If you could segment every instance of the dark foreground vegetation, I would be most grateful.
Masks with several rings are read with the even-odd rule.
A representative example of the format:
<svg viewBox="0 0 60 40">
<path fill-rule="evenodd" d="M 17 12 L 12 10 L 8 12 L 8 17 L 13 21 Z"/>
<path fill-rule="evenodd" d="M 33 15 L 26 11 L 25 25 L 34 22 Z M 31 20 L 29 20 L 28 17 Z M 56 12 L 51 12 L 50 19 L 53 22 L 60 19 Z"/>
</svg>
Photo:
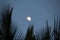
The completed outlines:
<svg viewBox="0 0 60 40">
<path fill-rule="evenodd" d="M 54 18 L 54 27 L 50 28 L 48 24 L 48 20 L 46 20 L 46 29 L 42 31 L 45 31 L 45 32 L 40 33 L 43 36 L 35 35 L 33 30 L 34 30 L 34 28 L 33 25 L 30 25 L 25 36 L 25 37 L 20 38 L 21 37 L 21 35 L 19 35 L 20 36 L 18 40 L 60 40 L 60 21 L 57 16 L 57 19 Z M 3 10 L 2 9 L 1 16 L 0 16 L 0 40 L 17 40 L 17 39 L 15 39 L 15 35 L 17 31 L 17 27 L 14 26 L 12 20 L 11 20 L 11 17 L 12 17 L 12 11 L 13 11 L 13 8 L 7 7 L 6 8 L 3 8 Z M 12 28 L 15 30 L 12 30 Z M 38 37 L 40 37 L 38 38 Z M 53 29 L 53 30 L 52 29 Z M 22 35 L 23 35 L 23 34 Z"/>
</svg>

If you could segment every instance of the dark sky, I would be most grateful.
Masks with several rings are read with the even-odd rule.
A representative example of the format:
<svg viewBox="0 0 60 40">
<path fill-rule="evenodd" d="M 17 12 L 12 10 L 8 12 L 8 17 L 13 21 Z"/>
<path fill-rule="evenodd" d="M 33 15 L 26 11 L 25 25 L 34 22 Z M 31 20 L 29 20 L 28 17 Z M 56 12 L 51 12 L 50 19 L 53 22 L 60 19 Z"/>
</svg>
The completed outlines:
<svg viewBox="0 0 60 40">
<path fill-rule="evenodd" d="M 45 23 L 47 19 L 48 21 L 50 26 L 53 26 L 54 19 L 54 15 L 56 18 L 56 16 L 60 16 L 60 0 L 0 0 L 0 8 L 5 5 L 10 3 L 12 7 L 14 7 L 12 18 L 14 22 L 15 22 L 18 27 L 18 31 L 22 30 L 20 31 L 26 32 L 27 28 L 28 28 L 29 24 L 34 24 L 34 28 L 36 32 L 37 30 L 41 29 L 47 25 Z M 27 16 L 31 16 L 32 17 L 32 21 L 30 22 L 29 23 L 26 19 Z"/>
</svg>

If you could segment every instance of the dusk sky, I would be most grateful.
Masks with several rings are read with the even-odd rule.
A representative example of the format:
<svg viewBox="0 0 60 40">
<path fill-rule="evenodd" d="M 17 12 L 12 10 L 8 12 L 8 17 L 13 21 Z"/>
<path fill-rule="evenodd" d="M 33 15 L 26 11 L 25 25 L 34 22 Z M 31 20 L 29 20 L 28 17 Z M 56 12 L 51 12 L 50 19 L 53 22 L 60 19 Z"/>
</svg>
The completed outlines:
<svg viewBox="0 0 60 40">
<path fill-rule="evenodd" d="M 60 0 L 0 0 L 0 8 L 2 8 L 2 6 L 9 4 L 14 8 L 13 11 L 12 19 L 18 28 L 18 32 L 19 31 L 21 30 L 24 34 L 25 33 L 29 25 L 29 24 L 33 24 L 34 26 L 34 30 L 37 31 L 41 29 L 46 26 L 46 21 L 47 19 L 50 26 L 53 26 L 54 18 L 54 17 L 59 16 L 60 16 Z M 32 19 L 29 23 L 26 19 L 27 16 L 30 16 Z"/>
</svg>

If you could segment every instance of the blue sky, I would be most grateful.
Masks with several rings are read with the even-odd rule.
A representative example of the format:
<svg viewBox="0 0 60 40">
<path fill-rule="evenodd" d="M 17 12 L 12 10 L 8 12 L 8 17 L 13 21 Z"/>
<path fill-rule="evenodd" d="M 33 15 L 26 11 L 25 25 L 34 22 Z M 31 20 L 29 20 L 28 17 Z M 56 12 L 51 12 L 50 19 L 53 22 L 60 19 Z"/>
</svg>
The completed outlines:
<svg viewBox="0 0 60 40">
<path fill-rule="evenodd" d="M 14 7 L 12 18 L 12 19 L 14 22 L 14 24 L 15 22 L 18 27 L 18 31 L 20 31 L 20 30 L 24 32 L 25 33 L 29 25 L 29 24 L 33 24 L 34 26 L 34 30 L 37 31 L 41 29 L 47 25 L 45 23 L 47 19 L 48 21 L 50 26 L 53 26 L 54 18 L 54 16 L 60 16 L 60 0 L 0 0 L 0 8 L 4 5 L 5 5 L 10 3 L 12 7 Z M 27 16 L 31 16 L 32 17 L 32 21 L 30 22 L 29 23 L 26 19 Z"/>
</svg>

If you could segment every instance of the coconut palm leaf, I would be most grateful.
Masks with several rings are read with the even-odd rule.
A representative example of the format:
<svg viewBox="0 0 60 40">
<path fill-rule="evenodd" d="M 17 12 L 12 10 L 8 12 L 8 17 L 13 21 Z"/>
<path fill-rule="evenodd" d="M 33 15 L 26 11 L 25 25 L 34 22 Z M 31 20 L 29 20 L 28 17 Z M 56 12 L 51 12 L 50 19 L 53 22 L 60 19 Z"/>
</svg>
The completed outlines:
<svg viewBox="0 0 60 40">
<path fill-rule="evenodd" d="M 57 20 L 54 21 L 54 31 L 53 32 L 55 33 L 53 34 L 54 35 L 54 40 L 60 40 L 60 37 L 59 36 L 60 36 L 60 33 L 59 34 L 60 30 L 59 27 L 60 27 L 59 25 L 60 25 L 60 22 L 59 21 L 60 21 L 60 20 L 58 20 L 58 17 Z M 59 22 L 59 23 L 58 23 Z"/>
<path fill-rule="evenodd" d="M 2 28 L 4 32 L 5 36 L 5 40 L 13 40 L 14 37 L 17 29 L 15 29 L 13 35 L 11 31 L 12 24 L 11 20 L 13 8 L 10 9 L 9 5 L 7 9 L 2 9 L 4 10 L 2 14 L 2 21 L 1 22 Z"/>
<path fill-rule="evenodd" d="M 50 33 L 48 23 L 48 21 L 46 21 L 47 28 L 46 29 L 44 33 L 43 34 L 45 35 L 42 36 L 42 40 L 50 40 Z"/>
<path fill-rule="evenodd" d="M 29 29 L 28 27 L 27 33 L 25 39 L 26 40 L 36 40 L 35 35 L 33 33 L 33 24 L 32 26 L 30 25 Z"/>
</svg>

